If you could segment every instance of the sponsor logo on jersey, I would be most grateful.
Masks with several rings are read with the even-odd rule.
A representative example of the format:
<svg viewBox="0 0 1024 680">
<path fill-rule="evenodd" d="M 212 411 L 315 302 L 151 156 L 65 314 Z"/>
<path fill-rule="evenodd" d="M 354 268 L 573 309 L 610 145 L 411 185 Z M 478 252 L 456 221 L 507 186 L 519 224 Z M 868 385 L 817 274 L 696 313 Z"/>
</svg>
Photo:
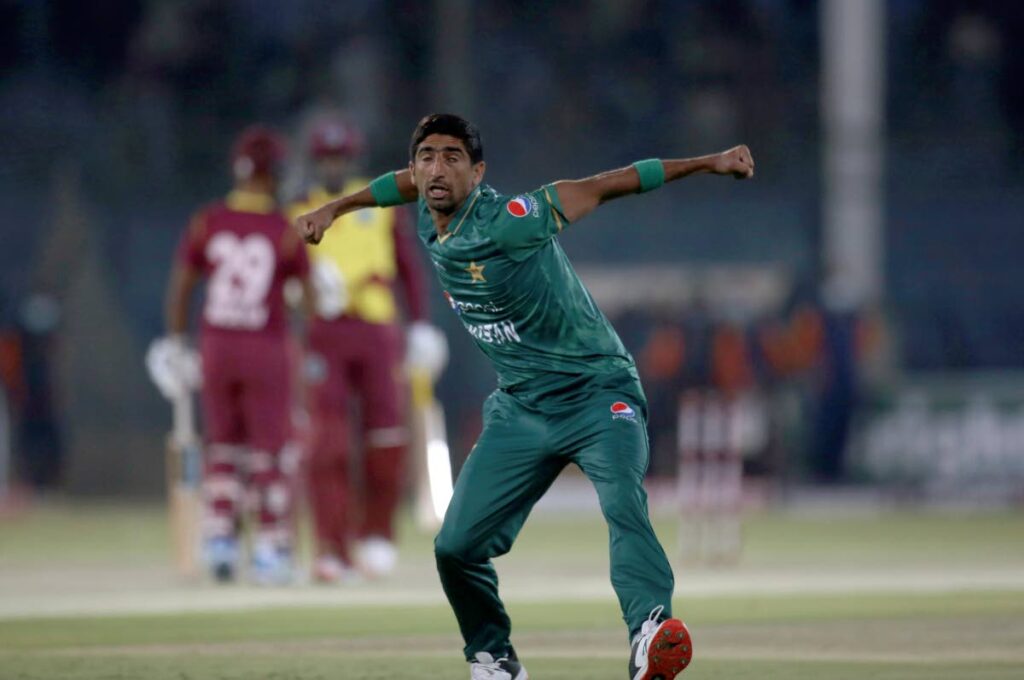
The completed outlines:
<svg viewBox="0 0 1024 680">
<path fill-rule="evenodd" d="M 506 210 L 514 217 L 521 218 L 531 214 L 535 217 L 539 216 L 539 207 L 536 201 L 530 195 L 521 195 L 513 198 L 506 205 Z"/>
<path fill-rule="evenodd" d="M 626 403 L 621 401 L 616 401 L 611 405 L 610 410 L 613 419 L 617 420 L 621 419 L 635 421 L 636 417 L 636 411 Z"/>
<path fill-rule="evenodd" d="M 509 320 L 492 323 L 476 324 L 463 323 L 472 336 L 483 343 L 499 345 L 514 343 L 520 343 L 521 341 L 514 324 Z"/>
<path fill-rule="evenodd" d="M 464 312 L 475 313 L 500 314 L 503 310 L 492 302 L 465 302 L 457 300 L 448 291 L 444 291 L 445 298 L 454 311 L 461 319 L 468 332 L 476 339 L 483 343 L 499 345 L 514 343 L 520 343 L 521 339 L 513 322 L 509 320 L 477 324 L 470 323 L 462 316 Z"/>
<path fill-rule="evenodd" d="M 501 308 L 497 307 L 493 302 L 478 303 L 472 302 L 465 302 L 457 300 L 447 291 L 444 291 L 444 296 L 453 310 L 460 316 L 465 312 L 476 312 L 496 314 L 502 312 Z"/>
</svg>

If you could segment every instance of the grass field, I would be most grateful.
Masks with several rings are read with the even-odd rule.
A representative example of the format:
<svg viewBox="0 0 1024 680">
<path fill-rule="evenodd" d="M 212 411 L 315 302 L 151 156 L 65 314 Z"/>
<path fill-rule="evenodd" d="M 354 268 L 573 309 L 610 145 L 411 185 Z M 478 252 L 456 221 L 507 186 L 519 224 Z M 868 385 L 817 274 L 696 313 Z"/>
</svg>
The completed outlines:
<svg viewBox="0 0 1024 680">
<path fill-rule="evenodd" d="M 182 584 L 167 570 L 161 509 L 154 507 L 53 507 L 0 525 L 0 679 L 149 680 L 468 678 L 454 621 L 444 602 L 430 559 L 430 537 L 407 529 L 402 543 L 402 567 L 394 579 L 355 587 L 270 589 Z M 914 680 L 1024 678 L 1024 514 L 948 515 L 886 514 L 867 516 L 758 516 L 746 522 L 746 552 L 740 566 L 723 570 L 678 568 L 676 608 L 693 630 L 697 658 L 685 678 L 887 679 Z M 514 623 L 514 641 L 534 680 L 625 679 L 626 636 L 609 586 L 604 528 L 597 518 L 532 518 L 512 553 L 499 561 L 502 586 Z M 656 524 L 669 552 L 674 552 L 676 524 L 668 518 Z"/>
</svg>

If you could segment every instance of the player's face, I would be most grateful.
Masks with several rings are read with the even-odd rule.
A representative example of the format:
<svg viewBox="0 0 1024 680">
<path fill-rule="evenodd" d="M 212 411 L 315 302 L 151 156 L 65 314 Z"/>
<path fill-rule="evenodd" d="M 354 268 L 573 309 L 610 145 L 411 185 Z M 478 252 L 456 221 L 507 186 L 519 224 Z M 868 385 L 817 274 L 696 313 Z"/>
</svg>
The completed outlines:
<svg viewBox="0 0 1024 680">
<path fill-rule="evenodd" d="M 484 162 L 473 164 L 461 139 L 447 135 L 433 134 L 425 138 L 418 146 L 410 166 L 412 177 L 420 196 L 424 198 L 430 209 L 441 214 L 452 214 L 460 208 L 468 196 L 482 180 L 485 167 Z"/>
<path fill-rule="evenodd" d="M 320 182 L 334 191 L 338 191 L 348 175 L 350 166 L 350 162 L 348 158 L 340 154 L 336 154 L 323 157 L 317 160 L 316 167 L 317 176 Z"/>
</svg>

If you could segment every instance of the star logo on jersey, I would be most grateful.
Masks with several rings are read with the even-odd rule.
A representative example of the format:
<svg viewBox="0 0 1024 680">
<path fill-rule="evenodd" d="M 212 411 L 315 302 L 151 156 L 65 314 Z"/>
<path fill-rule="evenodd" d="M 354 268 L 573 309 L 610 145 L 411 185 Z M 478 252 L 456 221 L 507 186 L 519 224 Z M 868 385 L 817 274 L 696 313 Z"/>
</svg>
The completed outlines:
<svg viewBox="0 0 1024 680">
<path fill-rule="evenodd" d="M 636 421 L 636 411 L 626 403 L 621 401 L 616 401 L 611 405 L 610 410 L 613 420 L 623 420 Z"/>
<path fill-rule="evenodd" d="M 525 217 L 532 213 L 536 216 L 539 211 L 537 203 L 531 196 L 525 195 L 520 195 L 510 200 L 506 205 L 506 209 L 513 217 L 520 218 Z"/>
<path fill-rule="evenodd" d="M 478 282 L 486 282 L 483 272 L 486 265 L 477 265 L 474 260 L 469 266 L 463 270 L 466 271 L 471 275 L 471 282 L 475 283 Z"/>
</svg>

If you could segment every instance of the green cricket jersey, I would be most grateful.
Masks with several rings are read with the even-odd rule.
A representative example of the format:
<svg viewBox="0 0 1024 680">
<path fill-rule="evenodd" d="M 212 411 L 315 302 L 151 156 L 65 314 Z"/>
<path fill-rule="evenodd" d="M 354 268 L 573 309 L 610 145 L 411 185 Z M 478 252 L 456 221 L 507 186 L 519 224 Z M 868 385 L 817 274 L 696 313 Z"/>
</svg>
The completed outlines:
<svg viewBox="0 0 1024 680">
<path fill-rule="evenodd" d="M 418 232 L 436 269 L 447 300 L 477 344 L 495 365 L 500 388 L 538 398 L 558 392 L 561 386 L 578 382 L 581 377 L 628 373 L 636 380 L 635 362 L 574 271 L 555 236 L 567 225 L 555 188 L 549 185 L 533 192 L 516 196 L 504 196 L 483 184 L 472 192 L 454 217 L 444 238 L 439 238 L 424 199 L 419 200 Z"/>
</svg>

